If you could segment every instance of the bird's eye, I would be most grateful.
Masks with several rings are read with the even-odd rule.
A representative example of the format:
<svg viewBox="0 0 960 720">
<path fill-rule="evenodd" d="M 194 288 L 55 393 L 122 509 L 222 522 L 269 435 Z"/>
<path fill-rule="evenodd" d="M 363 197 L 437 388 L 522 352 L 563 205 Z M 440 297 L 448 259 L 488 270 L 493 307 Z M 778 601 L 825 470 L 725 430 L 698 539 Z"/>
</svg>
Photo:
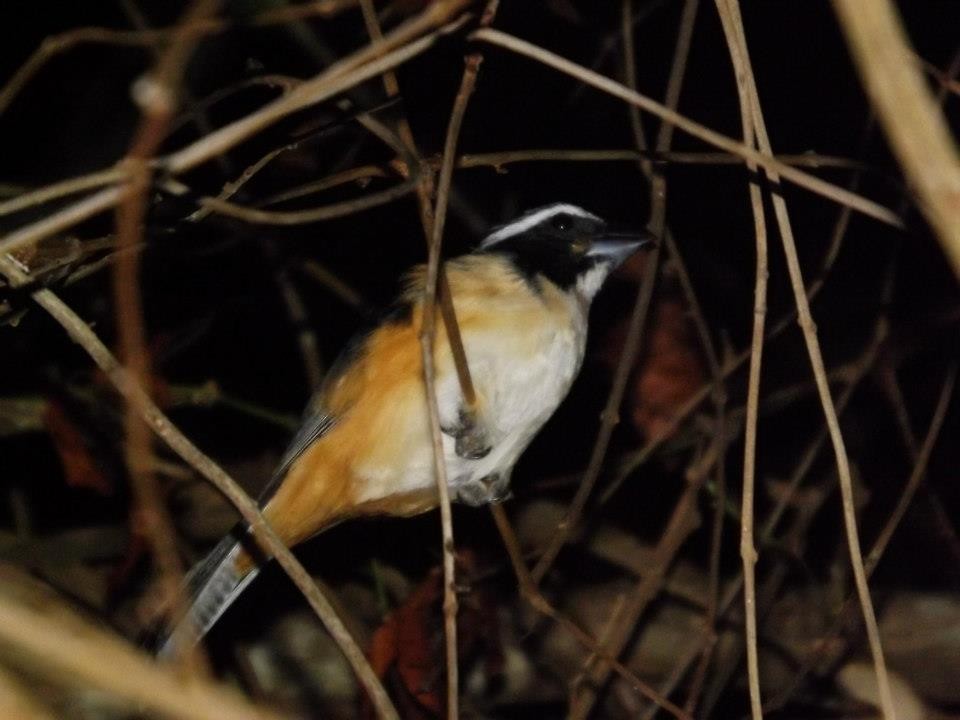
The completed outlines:
<svg viewBox="0 0 960 720">
<path fill-rule="evenodd" d="M 554 229 L 563 232 L 570 230 L 572 228 L 573 222 L 571 216 L 564 214 L 558 214 L 552 220 L 552 225 Z"/>
</svg>

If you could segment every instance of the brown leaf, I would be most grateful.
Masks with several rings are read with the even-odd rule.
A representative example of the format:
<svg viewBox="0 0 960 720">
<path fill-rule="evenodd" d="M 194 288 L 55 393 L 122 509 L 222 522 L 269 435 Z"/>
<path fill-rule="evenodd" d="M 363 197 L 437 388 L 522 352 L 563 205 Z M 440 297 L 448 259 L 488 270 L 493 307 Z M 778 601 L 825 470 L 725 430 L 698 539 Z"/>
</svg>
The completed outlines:
<svg viewBox="0 0 960 720">
<path fill-rule="evenodd" d="M 434 568 L 425 579 L 374 633 L 369 654 L 373 670 L 384 680 L 392 679 L 397 703 L 404 718 L 439 718 L 444 712 L 446 687 L 443 616 L 443 574 L 441 568 Z M 484 668 L 488 674 L 496 674 L 502 670 L 495 606 L 486 594 L 474 589 L 468 594 L 460 596 L 460 610 L 458 616 L 458 654 L 461 660 L 478 655 L 484 659 Z M 472 553 L 465 551 L 458 555 L 458 583 L 468 582 L 474 570 L 475 562 Z"/>
<path fill-rule="evenodd" d="M 625 402 L 635 429 L 649 439 L 660 437 L 670 431 L 676 413 L 702 385 L 706 378 L 704 364 L 696 348 L 696 340 L 683 304 L 678 298 L 665 297 L 654 305 L 644 338 L 641 358 L 637 364 L 628 389 Z M 616 367 L 623 345 L 628 322 L 626 318 L 611 331 L 602 359 L 611 369 Z"/>
<path fill-rule="evenodd" d="M 429 718 L 439 716 L 443 708 L 443 686 L 442 655 L 439 650 L 443 641 L 443 632 L 440 615 L 437 611 L 442 601 L 443 576 L 441 570 L 433 569 L 424 582 L 409 596 L 404 604 L 389 615 L 383 625 L 375 631 L 371 644 L 370 659 L 374 671 L 384 680 L 393 672 L 397 678 L 398 701 L 403 709 L 402 715 L 406 718 Z"/>
<path fill-rule="evenodd" d="M 113 494 L 114 486 L 107 476 L 100 468 L 88 448 L 81 432 L 67 415 L 63 407 L 53 399 L 47 404 L 44 415 L 44 423 L 62 463 L 67 485 L 74 488 L 91 489 L 103 495 Z"/>
</svg>

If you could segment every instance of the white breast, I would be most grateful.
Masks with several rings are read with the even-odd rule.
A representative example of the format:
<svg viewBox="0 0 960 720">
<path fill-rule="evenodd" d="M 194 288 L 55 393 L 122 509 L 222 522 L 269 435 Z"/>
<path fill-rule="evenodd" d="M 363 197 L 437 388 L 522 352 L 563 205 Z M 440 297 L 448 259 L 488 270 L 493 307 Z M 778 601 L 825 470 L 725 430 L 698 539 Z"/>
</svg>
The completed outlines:
<svg viewBox="0 0 960 720">
<path fill-rule="evenodd" d="M 519 327 L 480 333 L 464 339 L 475 383 L 485 399 L 483 419 L 493 448 L 488 455 L 477 460 L 465 460 L 455 455 L 452 439 L 444 439 L 450 481 L 478 479 L 494 473 L 508 476 L 519 457 L 567 394 L 582 364 L 586 339 L 586 316 L 579 304 L 571 297 L 570 315 L 574 322 L 547 322 L 531 327 Z M 516 348 L 533 347 L 533 352 L 517 353 Z"/>
<path fill-rule="evenodd" d="M 448 481 L 452 485 L 464 484 L 497 474 L 506 479 L 522 453 L 567 394 L 582 364 L 586 339 L 586 305 L 576 298 L 555 291 L 549 304 L 533 293 L 517 307 L 491 307 L 489 312 L 504 320 L 481 328 L 475 325 L 463 329 L 464 346 L 474 383 L 482 399 L 481 417 L 491 446 L 490 452 L 480 459 L 468 460 L 455 454 L 455 439 L 446 434 L 442 436 Z M 405 435 L 406 460 L 401 467 L 388 467 L 381 464 L 359 465 L 354 471 L 366 480 L 364 492 L 372 500 L 389 493 L 417 490 L 434 485 L 433 452 L 421 386 L 403 407 L 417 407 L 417 413 L 400 416 L 395 424 Z M 437 395 L 442 427 L 455 426 L 463 402 L 461 390 L 449 355 L 445 353 L 437 362 Z"/>
</svg>

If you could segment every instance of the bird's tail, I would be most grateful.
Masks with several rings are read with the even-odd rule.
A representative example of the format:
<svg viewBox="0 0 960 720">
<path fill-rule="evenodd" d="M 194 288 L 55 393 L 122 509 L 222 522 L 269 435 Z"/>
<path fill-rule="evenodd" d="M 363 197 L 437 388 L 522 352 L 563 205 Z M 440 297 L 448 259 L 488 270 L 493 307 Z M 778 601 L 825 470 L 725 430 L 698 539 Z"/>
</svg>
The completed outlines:
<svg viewBox="0 0 960 720">
<path fill-rule="evenodd" d="M 258 573 L 259 568 L 255 563 L 251 568 L 247 562 L 241 562 L 241 556 L 247 552 L 240 538 L 247 534 L 234 531 L 223 538 L 213 550 L 188 573 L 186 583 L 190 604 L 186 616 L 176 621 L 168 635 L 161 640 L 157 653 L 158 657 L 169 657 L 182 643 L 196 643 L 206 634 Z"/>
</svg>

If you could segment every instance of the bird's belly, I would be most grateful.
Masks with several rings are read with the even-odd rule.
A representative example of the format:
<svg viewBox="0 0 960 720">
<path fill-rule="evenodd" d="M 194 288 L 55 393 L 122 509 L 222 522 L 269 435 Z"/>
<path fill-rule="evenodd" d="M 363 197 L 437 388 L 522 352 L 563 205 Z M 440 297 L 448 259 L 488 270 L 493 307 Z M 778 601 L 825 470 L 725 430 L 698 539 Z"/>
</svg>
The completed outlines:
<svg viewBox="0 0 960 720">
<path fill-rule="evenodd" d="M 585 328 L 575 325 L 545 336 L 523 337 L 523 345 L 530 350 L 519 358 L 515 352 L 517 344 L 513 342 L 511 353 L 497 346 L 512 340 L 501 336 L 474 338 L 466 347 L 474 383 L 483 399 L 480 418 L 492 449 L 482 458 L 466 459 L 456 454 L 454 437 L 442 434 L 447 481 L 453 487 L 474 482 L 493 475 L 507 478 L 520 455 L 566 395 L 582 363 L 585 343 Z M 397 417 L 391 424 L 398 433 L 386 442 L 401 451 L 405 461 L 396 464 L 381 462 L 362 463 L 354 470 L 364 487 L 360 495 L 370 500 L 394 494 L 415 492 L 435 486 L 433 448 L 426 411 L 415 416 Z M 438 398 L 442 416 L 455 418 L 462 400 L 455 374 L 451 369 L 438 384 Z M 424 402 L 417 398 L 408 407 L 426 408 Z M 415 391 L 422 399 L 422 386 Z"/>
</svg>

